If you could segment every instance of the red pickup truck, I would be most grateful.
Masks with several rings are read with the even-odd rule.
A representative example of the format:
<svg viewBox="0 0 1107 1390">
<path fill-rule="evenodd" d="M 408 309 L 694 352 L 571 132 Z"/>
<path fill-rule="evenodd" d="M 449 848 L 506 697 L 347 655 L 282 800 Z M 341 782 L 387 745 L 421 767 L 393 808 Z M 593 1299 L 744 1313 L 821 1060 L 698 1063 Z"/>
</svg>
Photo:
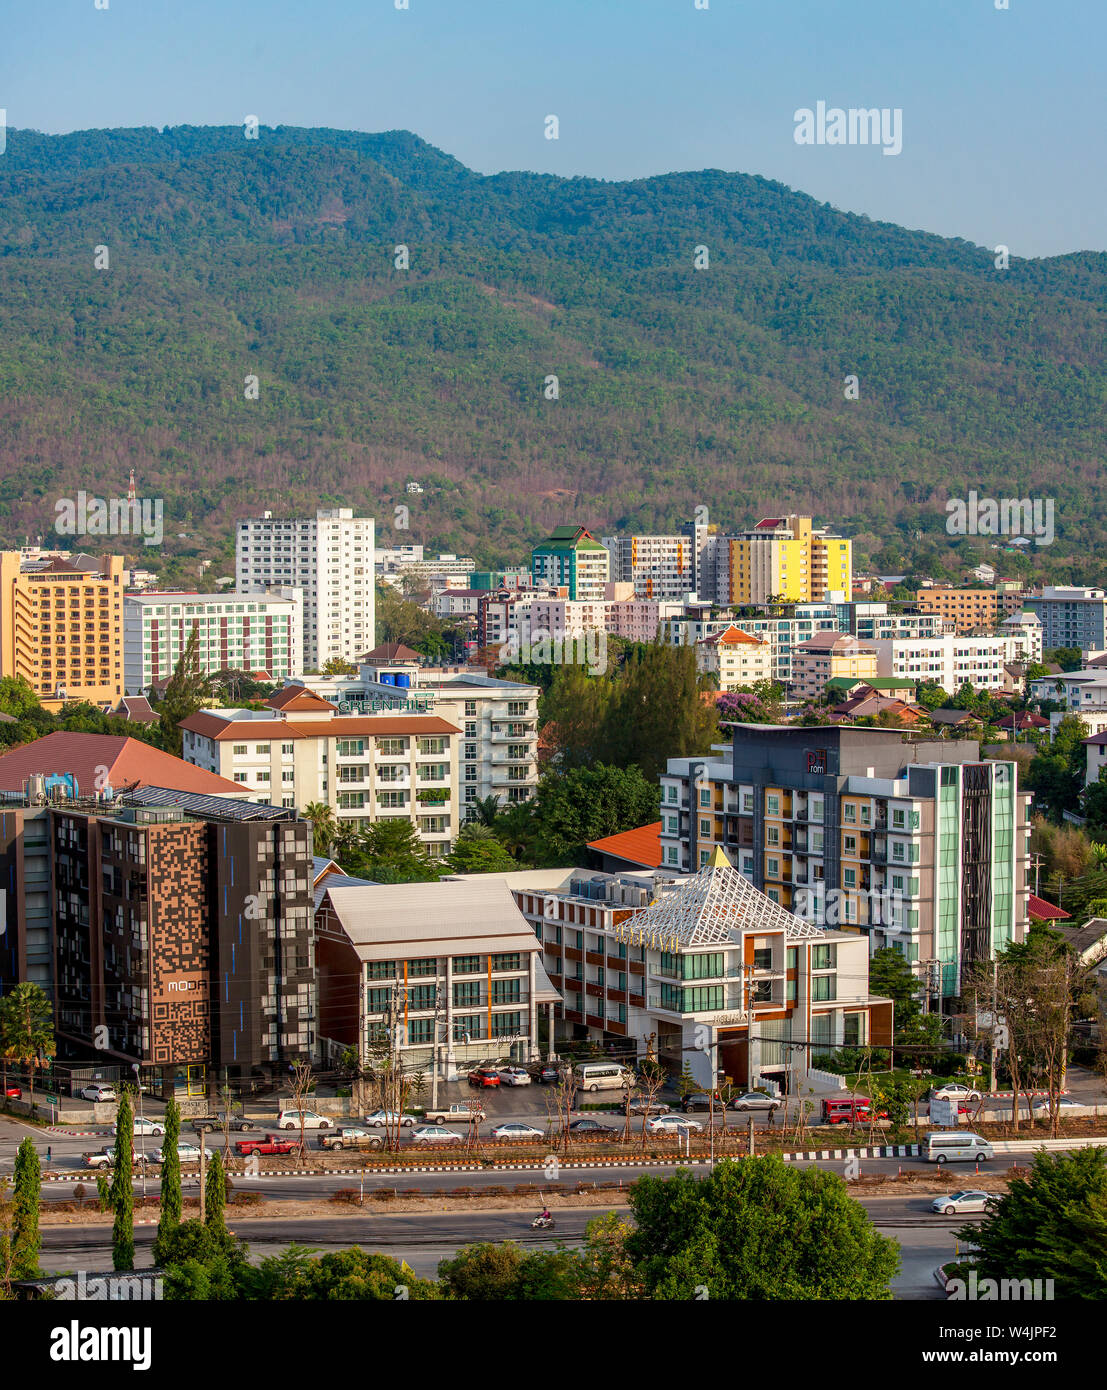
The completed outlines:
<svg viewBox="0 0 1107 1390">
<path fill-rule="evenodd" d="M 278 1138 L 268 1134 L 256 1139 L 244 1139 L 236 1141 L 234 1147 L 237 1154 L 247 1156 L 252 1154 L 265 1155 L 287 1155 L 300 1152 L 300 1140 Z"/>
</svg>

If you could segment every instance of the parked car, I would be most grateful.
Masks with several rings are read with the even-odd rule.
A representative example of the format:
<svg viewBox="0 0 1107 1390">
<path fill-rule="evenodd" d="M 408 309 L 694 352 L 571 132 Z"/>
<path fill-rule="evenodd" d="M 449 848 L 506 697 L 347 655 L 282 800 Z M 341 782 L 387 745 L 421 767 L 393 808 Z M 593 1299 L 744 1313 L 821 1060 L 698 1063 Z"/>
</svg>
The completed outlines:
<svg viewBox="0 0 1107 1390">
<path fill-rule="evenodd" d="M 568 1127 L 569 1132 L 575 1136 L 594 1136 L 615 1135 L 621 1132 L 617 1128 L 603 1124 L 593 1119 L 585 1118 L 571 1122 Z"/>
<path fill-rule="evenodd" d="M 479 1123 L 485 1121 L 485 1112 L 482 1105 L 474 1100 L 468 1103 L 454 1103 L 444 1108 L 425 1111 L 424 1117 L 425 1123 L 438 1125 Z"/>
<path fill-rule="evenodd" d="M 284 1110 L 279 1117 L 279 1127 L 283 1129 L 325 1129 L 335 1127 L 333 1119 L 310 1110 Z"/>
<path fill-rule="evenodd" d="M 100 1169 L 106 1169 L 114 1166 L 116 1158 L 116 1151 L 114 1147 L 109 1147 L 99 1152 L 93 1153 L 87 1153 L 83 1156 L 88 1167 Z M 150 1157 L 136 1150 L 133 1154 L 133 1164 L 137 1166 L 150 1161 Z"/>
<path fill-rule="evenodd" d="M 733 1097 L 728 1103 L 729 1107 L 737 1111 L 746 1112 L 759 1111 L 766 1112 L 772 1117 L 781 1108 L 783 1103 L 780 1099 L 758 1091 L 750 1091 Z"/>
<path fill-rule="evenodd" d="M 133 1134 L 138 1135 L 150 1135 L 159 1136 L 164 1134 L 165 1130 L 164 1123 L 152 1120 L 148 1118 L 136 1116 L 133 1122 Z M 111 1131 L 113 1135 L 117 1134 L 117 1126 L 113 1125 Z"/>
<path fill-rule="evenodd" d="M 193 1129 L 202 1133 L 218 1130 L 229 1129 L 243 1131 L 251 1131 L 254 1127 L 253 1122 L 240 1115 L 231 1115 L 228 1122 L 225 1112 L 216 1112 L 208 1115 L 191 1117 L 190 1122 Z"/>
<path fill-rule="evenodd" d="M 179 1142 L 177 1146 L 178 1157 L 180 1162 L 199 1162 L 201 1154 L 200 1147 L 189 1143 Z M 156 1158 L 159 1163 L 164 1162 L 164 1148 L 159 1148 L 156 1152 Z M 209 1160 L 214 1157 L 213 1151 L 205 1146 L 204 1151 L 204 1157 Z"/>
<path fill-rule="evenodd" d="M 557 1084 L 560 1079 L 560 1070 L 557 1065 L 550 1063 L 535 1064 L 528 1070 L 533 1081 L 537 1084 Z"/>
<path fill-rule="evenodd" d="M 646 1127 L 649 1133 L 661 1134 L 691 1132 L 700 1132 L 703 1128 L 702 1124 L 681 1114 L 670 1113 L 660 1115 L 647 1120 Z"/>
<path fill-rule="evenodd" d="M 872 1102 L 868 1096 L 860 1096 L 824 1098 L 822 1104 L 822 1123 L 827 1124 L 868 1122 L 872 1117 Z M 880 1111 L 881 1116 L 886 1117 L 886 1111 Z"/>
<path fill-rule="evenodd" d="M 507 1067 L 499 1071 L 500 1080 L 502 1085 L 513 1086 L 521 1086 L 530 1085 L 532 1078 L 524 1067 Z"/>
<path fill-rule="evenodd" d="M 478 1068 L 469 1074 L 468 1079 L 469 1086 L 484 1087 L 498 1087 L 501 1083 L 500 1071 L 489 1068 Z"/>
<path fill-rule="evenodd" d="M 109 1085 L 93 1084 L 82 1089 L 79 1094 L 81 1098 L 97 1103 L 116 1102 L 118 1098 L 113 1086 Z"/>
<path fill-rule="evenodd" d="M 379 1108 L 364 1117 L 364 1122 L 367 1126 L 375 1128 L 395 1128 L 398 1122 L 401 1127 L 413 1127 L 417 1122 L 415 1116 L 405 1113 L 401 1114 L 383 1108 Z"/>
<path fill-rule="evenodd" d="M 269 1156 L 286 1156 L 300 1151 L 300 1142 L 298 1138 L 288 1139 L 281 1139 L 267 1133 L 259 1138 L 237 1140 L 234 1146 L 237 1155 L 248 1156 L 253 1154 Z"/>
<path fill-rule="evenodd" d="M 345 1148 L 358 1149 L 380 1149 L 385 1141 L 381 1135 L 371 1135 L 368 1130 L 353 1126 L 343 1126 L 334 1131 L 319 1134 L 319 1147 L 328 1150 L 340 1150 Z"/>
<path fill-rule="evenodd" d="M 455 1130 L 449 1130 L 435 1124 L 419 1125 L 412 1128 L 411 1135 L 412 1143 L 430 1143 L 443 1144 L 464 1142 L 466 1136 Z"/>
<path fill-rule="evenodd" d="M 1068 1096 L 1058 1096 L 1057 1101 L 1058 1112 L 1062 1113 L 1067 1110 L 1090 1108 L 1083 1105 L 1080 1101 Z M 1048 1116 L 1050 1112 L 1049 1096 L 1042 1096 L 1034 1099 L 1032 1103 L 1032 1109 L 1035 1114 L 1041 1116 Z"/>
<path fill-rule="evenodd" d="M 657 1099 L 651 1100 L 645 1097 L 639 1097 L 630 1101 L 629 1110 L 632 1115 L 653 1115 L 666 1114 L 671 1111 L 671 1107 L 666 1103 Z"/>
<path fill-rule="evenodd" d="M 941 1087 L 933 1089 L 931 1093 L 932 1098 L 977 1101 L 981 1100 L 981 1092 L 960 1083 L 947 1083 Z"/>
<path fill-rule="evenodd" d="M 9 1099 L 22 1099 L 22 1089 L 17 1085 L 8 1082 L 4 1089 L 5 1097 Z"/>
<path fill-rule="evenodd" d="M 505 1123 L 494 1127 L 491 1131 L 491 1138 L 496 1139 L 545 1139 L 544 1131 L 523 1123 Z"/>
<path fill-rule="evenodd" d="M 983 1212 L 992 1194 L 977 1190 L 963 1190 L 938 1197 L 932 1202 L 931 1211 L 951 1215 L 972 1212 Z"/>
</svg>

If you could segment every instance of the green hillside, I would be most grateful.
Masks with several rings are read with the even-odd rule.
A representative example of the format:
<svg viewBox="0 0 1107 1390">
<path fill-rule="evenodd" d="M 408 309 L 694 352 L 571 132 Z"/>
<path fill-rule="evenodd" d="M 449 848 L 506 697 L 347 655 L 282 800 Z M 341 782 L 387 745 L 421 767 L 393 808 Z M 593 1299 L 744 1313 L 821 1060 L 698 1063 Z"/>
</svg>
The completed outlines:
<svg viewBox="0 0 1107 1390">
<path fill-rule="evenodd" d="M 723 526 L 743 526 L 765 513 L 804 508 L 857 534 L 861 553 L 883 569 L 950 566 L 987 551 L 983 540 L 953 548 L 944 530 L 947 496 L 1055 497 L 1057 543 L 1002 565 L 1103 580 L 1103 428 L 1107 413 L 1107 255 L 1085 254 L 994 267 L 991 250 L 849 215 L 765 179 L 707 170 L 618 184 L 515 173 L 483 178 L 412 135 L 278 128 L 246 141 L 241 128 L 89 131 L 57 138 L 12 130 L 0 166 L 0 541 L 51 534 L 57 496 L 122 494 L 132 465 L 142 494 L 166 499 L 166 552 L 184 576 L 204 557 L 225 573 L 236 519 L 267 506 L 286 513 L 339 502 L 376 514 L 387 539 L 395 503 L 411 502 L 410 540 L 475 554 L 487 564 L 522 556 L 549 525 L 572 518 L 598 529 L 672 526 L 703 502 Z M 860 401 L 843 399 L 846 374 L 860 376 Z M 410 270 L 393 267 L 395 244 L 410 246 Z M 110 270 L 94 269 L 94 247 L 109 247 Z M 243 399 L 247 374 L 259 377 L 260 399 Z M 561 398 L 545 400 L 543 381 L 557 375 Z M 692 267 L 698 245 L 709 247 L 710 269 Z M 425 485 L 422 497 L 404 496 L 409 477 Z"/>
</svg>

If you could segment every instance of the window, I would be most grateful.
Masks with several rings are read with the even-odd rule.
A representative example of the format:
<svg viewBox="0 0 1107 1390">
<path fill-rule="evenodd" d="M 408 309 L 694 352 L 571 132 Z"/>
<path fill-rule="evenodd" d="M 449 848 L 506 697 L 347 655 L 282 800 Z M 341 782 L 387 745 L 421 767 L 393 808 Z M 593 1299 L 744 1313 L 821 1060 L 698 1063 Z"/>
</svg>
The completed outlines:
<svg viewBox="0 0 1107 1390">
<path fill-rule="evenodd" d="M 856 824 L 857 820 L 857 809 L 855 805 L 847 802 L 843 804 L 843 822 L 847 824 Z"/>
<path fill-rule="evenodd" d="M 468 955 L 453 958 L 453 973 L 458 974 L 468 974 L 479 973 L 483 967 L 483 957 L 479 955 Z"/>
<path fill-rule="evenodd" d="M 294 752 L 294 744 L 290 743 L 282 743 L 281 748 L 281 752 L 283 756 L 291 756 Z"/>
<path fill-rule="evenodd" d="M 781 843 L 781 838 L 780 827 L 772 825 L 766 825 L 766 845 L 774 847 L 779 847 Z"/>
<path fill-rule="evenodd" d="M 667 800 L 670 802 L 676 802 L 678 799 L 678 788 L 674 785 L 669 785 L 667 788 Z"/>
<path fill-rule="evenodd" d="M 902 808 L 893 808 L 891 814 L 891 823 L 893 828 L 901 830 L 906 829 L 906 811 Z"/>
<path fill-rule="evenodd" d="M 338 739 L 336 745 L 337 756 L 341 757 L 350 756 L 363 756 L 365 751 L 365 739 Z"/>
<path fill-rule="evenodd" d="M 511 1004 L 520 1002 L 522 997 L 521 992 L 522 981 L 518 978 L 503 980 L 493 980 L 492 985 L 491 1001 L 493 1005 Z"/>
<path fill-rule="evenodd" d="M 701 838 L 710 838 L 712 833 L 712 822 L 708 819 L 700 819 L 699 824 L 699 832 Z"/>
<path fill-rule="evenodd" d="M 389 1011 L 393 992 L 390 988 L 384 989 L 377 989 L 367 990 L 367 1013 L 383 1013 Z"/>
<path fill-rule="evenodd" d="M 408 991 L 408 1005 L 410 1009 L 415 1010 L 434 1009 L 436 999 L 436 988 L 435 984 L 411 986 Z"/>
<path fill-rule="evenodd" d="M 818 1002 L 830 1001 L 836 999 L 836 976 L 827 975 L 812 976 L 812 1000 Z"/>
<path fill-rule="evenodd" d="M 775 879 L 780 877 L 780 862 L 779 858 L 769 856 L 766 861 L 766 875 Z"/>
<path fill-rule="evenodd" d="M 242 756 L 248 754 L 248 745 L 244 744 L 233 745 L 233 756 Z"/>
<path fill-rule="evenodd" d="M 724 957 L 722 953 L 714 952 L 710 953 L 684 955 L 680 957 L 683 968 L 683 979 L 694 979 L 719 978 L 725 974 Z M 668 958 L 675 961 L 675 957 Z"/>
<path fill-rule="evenodd" d="M 835 948 L 833 944 L 827 943 L 812 946 L 812 970 L 819 970 L 830 969 L 834 967 L 834 954 Z"/>
<path fill-rule="evenodd" d="M 848 854 L 857 855 L 858 839 L 856 835 L 847 834 L 843 836 L 843 854 Z"/>
<path fill-rule="evenodd" d="M 719 984 L 710 986 L 687 988 L 682 991 L 681 1011 L 686 1013 L 718 1010 L 724 1007 L 724 987 Z"/>
<path fill-rule="evenodd" d="M 391 979 L 396 978 L 396 961 L 369 961 L 366 967 L 367 978 L 372 980 Z"/>
<path fill-rule="evenodd" d="M 436 958 L 417 958 L 407 962 L 407 971 L 408 977 L 433 976 L 438 973 L 438 962 Z"/>
<path fill-rule="evenodd" d="M 248 779 L 248 774 L 244 772 L 235 772 L 233 775 L 233 780 L 237 783 L 246 783 Z"/>
<path fill-rule="evenodd" d="M 711 803 L 711 788 L 701 788 L 699 792 L 699 803 L 701 807 L 710 807 Z"/>
<path fill-rule="evenodd" d="M 753 953 L 753 962 L 755 970 L 766 971 L 772 971 L 772 947 L 756 948 Z"/>
<path fill-rule="evenodd" d="M 387 756 L 394 756 L 401 755 L 407 752 L 407 738 L 384 738 L 377 741 L 377 750 L 380 755 Z"/>
<path fill-rule="evenodd" d="M 492 1016 L 492 1034 L 496 1037 L 506 1037 L 516 1035 L 522 1032 L 521 1015 L 518 1011 L 508 1013 L 496 1014 Z"/>
<path fill-rule="evenodd" d="M 857 872 L 855 868 L 849 867 L 844 867 L 842 873 L 843 887 L 850 889 L 855 889 L 857 885 Z"/>
<path fill-rule="evenodd" d="M 766 799 L 766 814 L 775 817 L 780 815 L 780 805 L 781 799 L 779 795 L 773 794 L 767 794 Z"/>
<path fill-rule="evenodd" d="M 845 1014 L 843 1020 L 843 1046 L 860 1046 L 862 1042 L 861 1031 L 861 1013 L 854 1012 Z"/>
<path fill-rule="evenodd" d="M 518 971 L 523 969 L 523 959 L 521 953 L 501 953 L 492 955 L 492 971 Z"/>
<path fill-rule="evenodd" d="M 269 744 L 255 744 L 255 754 L 264 755 L 269 752 Z"/>
<path fill-rule="evenodd" d="M 754 797 L 752 792 L 748 791 L 743 791 L 741 795 L 741 809 L 743 814 L 752 814 L 754 810 Z"/>
</svg>

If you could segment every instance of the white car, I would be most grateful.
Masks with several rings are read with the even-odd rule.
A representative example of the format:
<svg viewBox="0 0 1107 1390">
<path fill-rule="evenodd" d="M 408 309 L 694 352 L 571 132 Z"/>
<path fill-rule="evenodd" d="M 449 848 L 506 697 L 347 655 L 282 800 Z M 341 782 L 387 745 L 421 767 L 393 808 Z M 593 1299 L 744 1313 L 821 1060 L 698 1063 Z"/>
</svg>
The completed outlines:
<svg viewBox="0 0 1107 1390">
<path fill-rule="evenodd" d="M 948 1083 L 943 1086 L 932 1091 L 932 1097 L 938 1099 L 947 1099 L 967 1101 L 977 1101 L 981 1099 L 981 1095 L 979 1091 L 959 1083 Z"/>
<path fill-rule="evenodd" d="M 109 1085 L 94 1084 L 86 1087 L 80 1091 L 80 1097 L 96 1103 L 107 1102 L 116 1102 L 118 1098 L 114 1088 Z"/>
<path fill-rule="evenodd" d="M 936 1198 L 932 1203 L 932 1211 L 948 1215 L 985 1211 L 986 1205 L 992 1194 L 978 1190 L 962 1190 Z"/>
<path fill-rule="evenodd" d="M 424 1143 L 447 1144 L 453 1142 L 460 1143 L 464 1141 L 464 1137 L 460 1132 L 446 1129 L 437 1125 L 419 1125 L 412 1128 L 411 1139 L 415 1143 Z"/>
<path fill-rule="evenodd" d="M 661 1134 L 691 1132 L 701 1132 L 703 1127 L 701 1123 L 681 1114 L 662 1114 L 646 1121 L 647 1132 Z"/>
<path fill-rule="evenodd" d="M 304 1129 L 325 1129 L 334 1127 L 334 1121 L 330 1118 L 319 1114 L 311 1110 L 285 1110 L 280 1114 L 278 1122 L 280 1128 L 287 1130 Z"/>
<path fill-rule="evenodd" d="M 1081 1102 L 1071 1097 L 1061 1096 L 1057 1098 L 1058 1113 L 1067 1109 L 1080 1108 L 1085 1108 Z M 1033 1099 L 1032 1107 L 1034 1112 L 1048 1116 L 1050 1108 L 1048 1095 Z"/>
<path fill-rule="evenodd" d="M 494 1127 L 491 1131 L 491 1139 L 517 1140 L 530 1139 L 543 1140 L 546 1134 L 533 1126 L 522 1123 L 505 1123 Z"/>
<path fill-rule="evenodd" d="M 374 1111 L 364 1117 L 364 1123 L 368 1126 L 378 1128 L 395 1127 L 398 1121 L 401 1127 L 414 1127 L 417 1122 L 414 1116 L 407 1114 L 400 1114 L 382 1108 Z"/>
<path fill-rule="evenodd" d="M 199 1162 L 201 1154 L 200 1147 L 189 1143 L 178 1143 L 177 1148 L 179 1162 Z M 165 1148 L 160 1148 L 155 1152 L 158 1163 L 165 1163 Z M 205 1146 L 204 1151 L 205 1158 L 209 1160 L 214 1157 L 213 1151 Z"/>
<path fill-rule="evenodd" d="M 136 1135 L 146 1135 L 159 1136 L 164 1135 L 165 1129 L 164 1123 L 154 1121 L 144 1117 L 135 1116 L 133 1132 Z M 113 1125 L 111 1131 L 113 1135 L 117 1134 L 117 1126 Z"/>
<path fill-rule="evenodd" d="M 499 1074 L 502 1085 L 513 1086 L 525 1086 L 531 1084 L 532 1078 L 525 1068 L 519 1067 L 508 1067 L 500 1070 Z"/>
</svg>

